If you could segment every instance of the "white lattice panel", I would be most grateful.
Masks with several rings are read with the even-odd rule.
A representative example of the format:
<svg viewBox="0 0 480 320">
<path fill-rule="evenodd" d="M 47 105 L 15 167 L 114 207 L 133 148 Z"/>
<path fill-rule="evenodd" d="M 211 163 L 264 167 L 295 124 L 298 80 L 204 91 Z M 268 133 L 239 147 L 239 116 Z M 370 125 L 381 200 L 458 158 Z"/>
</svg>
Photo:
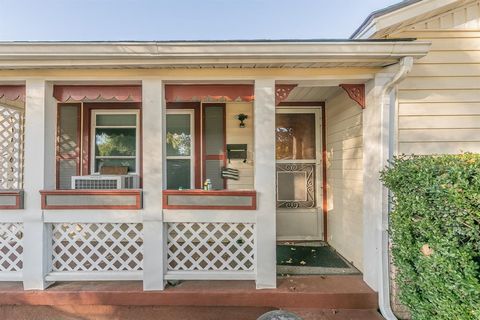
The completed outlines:
<svg viewBox="0 0 480 320">
<path fill-rule="evenodd" d="M 143 241 L 141 224 L 133 223 L 81 223 L 77 224 L 52 224 L 52 271 L 131 271 L 142 270 L 143 253 L 142 251 Z"/>
<path fill-rule="evenodd" d="M 23 250 L 22 244 L 23 232 L 23 224 L 19 223 L 0 223 L 0 272 L 5 271 L 9 272 L 16 271 L 21 271 L 23 267 L 23 262 L 22 258 Z"/>
<path fill-rule="evenodd" d="M 21 189 L 23 186 L 22 180 L 23 162 L 23 137 L 24 115 L 23 110 L 5 106 L 0 104 L 0 189 Z"/>
<path fill-rule="evenodd" d="M 249 271 L 254 270 L 254 239 L 255 235 L 254 228 L 254 224 L 248 223 L 185 223 L 168 223 L 168 270 L 175 271 L 213 270 L 214 271 Z"/>
</svg>

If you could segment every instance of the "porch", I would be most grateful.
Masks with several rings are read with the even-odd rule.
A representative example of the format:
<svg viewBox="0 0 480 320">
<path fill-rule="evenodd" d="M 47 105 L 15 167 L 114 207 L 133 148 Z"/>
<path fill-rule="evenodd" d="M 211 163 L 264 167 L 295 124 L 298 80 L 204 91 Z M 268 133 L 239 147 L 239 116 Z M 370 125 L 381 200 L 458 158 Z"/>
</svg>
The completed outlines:
<svg viewBox="0 0 480 320">
<path fill-rule="evenodd" d="M 50 84 L 42 94 L 51 101 L 45 108 L 45 119 L 28 119 L 28 107 L 16 109 L 18 118 L 8 117 L 9 105 L 5 104 L 5 122 L 13 123 L 13 145 L 11 159 L 17 159 L 16 175 L 4 180 L 6 184 L 22 184 L 23 132 L 36 125 L 53 134 L 54 140 L 45 139 L 44 157 L 45 165 L 55 158 L 54 176 L 44 176 L 43 186 L 55 186 L 38 190 L 44 225 L 42 229 L 45 245 L 42 257 L 45 264 L 44 285 L 57 281 L 126 280 L 143 280 L 145 273 L 145 221 L 162 219 L 150 236 L 156 240 L 154 262 L 158 272 L 163 269 L 162 280 L 257 280 L 257 287 L 274 287 L 275 265 L 268 270 L 269 285 L 258 283 L 258 270 L 275 260 L 275 247 L 264 246 L 265 240 L 318 240 L 344 245 L 360 243 L 361 229 L 351 230 L 348 239 L 339 234 L 328 235 L 328 213 L 338 206 L 344 211 L 343 189 L 352 187 L 341 186 L 345 173 L 341 165 L 352 165 L 355 200 L 361 200 L 361 113 L 365 103 L 365 85 L 358 80 L 345 85 L 339 81 L 323 83 L 309 81 L 282 83 L 269 82 L 267 94 L 252 84 L 204 84 L 166 83 L 150 88 L 155 95 L 162 90 L 165 96 L 150 107 L 145 99 L 146 85 Z M 4 272 L 0 275 L 6 280 L 20 279 L 23 273 L 25 232 L 23 223 L 8 223 L 4 226 Z M 362 248 L 358 245 L 349 251 L 339 245 L 338 250 L 361 271 Z M 344 152 L 342 139 L 352 141 L 354 154 L 337 166 L 339 156 Z M 17 193 L 3 192 L 1 197 L 16 197 L 15 203 L 23 201 L 23 190 Z M 268 217 L 269 227 L 257 228 L 261 213 Z M 27 87 L 3 87 L 18 91 L 18 96 L 26 95 Z M 204 181 L 210 181 L 211 190 L 203 190 Z M 331 113 L 335 114 L 327 127 L 326 116 Z M 25 166 L 34 160 L 25 155 Z M 254 105 L 263 97 L 264 103 L 259 107 Z M 352 96 L 351 90 L 358 90 L 359 97 Z M 359 217 L 358 209 L 350 218 Z M 24 108 L 27 112 L 24 127 Z M 261 256 L 262 249 L 269 255 Z"/>
<path fill-rule="evenodd" d="M 404 40 L 401 45 L 385 41 L 376 43 L 301 44 L 295 49 L 315 60 L 311 66 L 296 54 L 283 61 L 285 69 L 273 64 L 270 71 L 261 58 L 253 68 L 245 61 L 233 65 L 231 55 L 218 68 L 209 67 L 207 60 L 216 65 L 223 59 L 207 57 L 191 62 L 198 70 L 167 64 L 154 68 L 144 60 L 130 59 L 128 63 L 141 65 L 146 69 L 84 70 L 60 70 L 2 77 L 2 145 L 7 155 L 2 163 L 0 234 L 0 280 L 21 282 L 24 290 L 44 290 L 47 298 L 59 283 L 68 282 L 75 286 L 94 281 L 134 283 L 145 291 L 164 291 L 167 297 L 174 288 L 165 288 L 168 280 L 203 281 L 207 287 L 218 281 L 235 280 L 227 285 L 269 290 L 277 288 L 276 241 L 325 241 L 363 273 L 347 280 L 360 282 L 376 291 L 381 290 L 382 214 L 386 203 L 378 173 L 384 164 L 390 110 L 395 98 L 385 94 L 412 56 L 422 56 L 429 46 Z M 235 48 L 264 55 L 265 46 L 236 44 Z M 202 47 L 193 44 L 187 48 L 172 46 L 165 55 L 190 49 L 198 53 Z M 335 308 L 335 304 L 322 306 L 323 297 L 313 302 L 322 308 Z M 226 50 L 231 44 L 218 44 L 215 50 Z M 275 45 L 273 51 L 284 54 L 285 47 Z M 202 190 L 208 178 L 214 190 Z M 287 296 L 285 288 L 277 292 L 279 297 Z M 335 290 L 335 285 L 324 285 L 325 290 Z M 273 307 L 285 306 L 277 300 Z M 302 307 L 301 299 L 291 297 Z M 154 59 L 148 63 L 165 63 Z M 259 291 L 254 297 L 264 298 Z"/>
</svg>

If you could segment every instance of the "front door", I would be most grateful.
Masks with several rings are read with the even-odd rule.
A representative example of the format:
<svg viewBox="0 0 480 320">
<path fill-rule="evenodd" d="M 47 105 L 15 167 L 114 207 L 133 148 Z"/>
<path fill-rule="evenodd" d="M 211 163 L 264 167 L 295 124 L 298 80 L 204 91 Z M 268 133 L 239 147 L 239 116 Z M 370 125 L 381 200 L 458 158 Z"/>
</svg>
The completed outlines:
<svg viewBox="0 0 480 320">
<path fill-rule="evenodd" d="M 277 239 L 282 240 L 320 240 L 323 236 L 323 226 L 321 205 L 322 201 L 322 163 L 321 132 L 322 134 L 321 108 L 290 108 L 288 109 L 278 109 L 276 113 L 276 175 Z"/>
</svg>

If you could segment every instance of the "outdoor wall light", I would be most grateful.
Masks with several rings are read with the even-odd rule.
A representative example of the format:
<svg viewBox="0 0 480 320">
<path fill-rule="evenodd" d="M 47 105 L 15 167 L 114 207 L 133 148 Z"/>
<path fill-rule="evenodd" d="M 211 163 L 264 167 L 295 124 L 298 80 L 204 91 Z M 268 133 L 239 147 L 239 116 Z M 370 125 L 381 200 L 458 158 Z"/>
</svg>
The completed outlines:
<svg viewBox="0 0 480 320">
<path fill-rule="evenodd" d="M 238 114 L 236 117 L 240 122 L 239 127 L 241 128 L 245 128 L 246 126 L 244 122 L 248 117 L 246 114 L 240 113 L 242 114 Z"/>
</svg>

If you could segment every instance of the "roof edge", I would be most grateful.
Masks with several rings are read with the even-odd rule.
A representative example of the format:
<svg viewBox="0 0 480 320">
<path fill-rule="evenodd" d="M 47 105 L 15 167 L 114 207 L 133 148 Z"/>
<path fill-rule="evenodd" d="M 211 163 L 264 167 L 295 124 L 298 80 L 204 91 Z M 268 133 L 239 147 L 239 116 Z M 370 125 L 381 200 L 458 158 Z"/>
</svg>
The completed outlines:
<svg viewBox="0 0 480 320">
<path fill-rule="evenodd" d="M 353 40 L 366 39 L 377 33 L 381 30 L 394 25 L 429 12 L 452 4 L 461 0 L 406 0 L 382 9 L 372 12 L 352 34 L 349 39 Z M 398 15 L 402 12 L 408 17 L 398 17 L 398 19 L 392 19 L 393 15 Z M 380 28 L 377 26 L 381 24 Z"/>
<path fill-rule="evenodd" d="M 11 68 L 39 68 L 58 67 L 63 68 L 69 66 L 75 67 L 122 66 L 140 67 L 194 64 L 257 63 L 265 63 L 271 61 L 289 63 L 317 62 L 331 61 L 360 62 L 370 60 L 394 62 L 405 56 L 411 56 L 417 58 L 424 56 L 429 50 L 430 42 L 409 40 L 401 41 L 393 41 L 389 40 L 377 41 L 344 41 L 340 42 L 256 43 L 171 43 L 167 44 L 159 43 L 63 43 L 52 42 L 31 44 L 25 43 L 0 43 L 0 69 Z"/>
</svg>

